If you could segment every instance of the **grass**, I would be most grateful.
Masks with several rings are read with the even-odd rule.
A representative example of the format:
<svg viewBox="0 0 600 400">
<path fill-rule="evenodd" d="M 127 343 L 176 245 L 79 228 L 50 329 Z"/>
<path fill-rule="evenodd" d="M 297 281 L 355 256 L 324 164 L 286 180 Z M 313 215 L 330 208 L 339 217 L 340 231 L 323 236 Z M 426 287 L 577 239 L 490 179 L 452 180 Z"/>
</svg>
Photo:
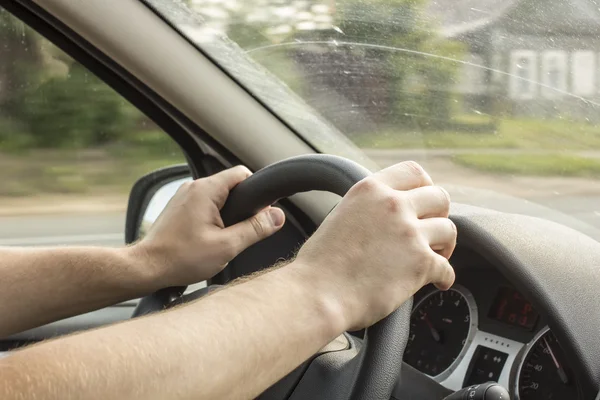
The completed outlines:
<svg viewBox="0 0 600 400">
<path fill-rule="evenodd" d="M 0 196 L 20 197 L 43 194 L 127 194 L 134 183 L 145 174 L 159 168 L 179 163 L 185 162 L 182 151 L 173 143 L 164 141 L 165 133 L 156 134 L 146 132 L 133 135 L 131 140 L 109 146 L 90 149 L 31 149 L 24 152 L 0 152 Z"/>
<path fill-rule="evenodd" d="M 422 131 L 416 127 L 412 129 L 402 129 L 385 131 L 369 134 L 356 135 L 353 140 L 359 147 L 384 149 L 395 148 L 419 148 L 442 149 L 468 148 L 505 149 L 541 149 L 557 151 L 561 150 L 600 150 L 600 125 L 596 125 L 562 119 L 551 120 L 529 119 L 504 119 L 499 122 L 495 131 L 476 133 L 449 131 Z M 460 118 L 460 122 L 482 121 L 480 117 L 466 116 Z"/>
<path fill-rule="evenodd" d="M 555 154 L 544 154 L 540 155 L 530 154 L 500 155 L 496 154 L 460 154 L 452 157 L 453 161 L 460 165 L 481 171 L 495 173 L 535 176 L 600 177 L 600 159 L 588 158 L 573 155 Z"/>
<path fill-rule="evenodd" d="M 569 152 L 600 150 L 600 125 L 565 119 L 544 120 L 540 119 L 518 119 L 512 118 L 497 121 L 496 129 L 478 133 L 451 131 L 422 131 L 418 129 L 391 130 L 372 134 L 359 135 L 353 139 L 358 146 L 363 148 L 390 149 L 396 148 L 455 149 L 493 150 L 506 149 L 507 153 L 481 153 L 471 152 L 452 155 L 451 160 L 456 164 L 487 173 L 540 176 L 588 177 L 600 178 L 600 158 L 583 157 Z M 490 125 L 491 120 L 486 115 L 470 115 L 457 117 L 453 122 L 467 126 L 471 124 L 481 126 Z M 510 149 L 520 150 L 511 154 Z"/>
<path fill-rule="evenodd" d="M 600 159 L 564 154 L 564 151 L 589 150 L 600 149 L 600 126 L 561 120 L 550 121 L 519 119 L 507 119 L 501 121 L 496 132 L 483 133 L 399 131 L 360 136 L 354 140 L 361 146 L 369 148 L 494 149 L 522 149 L 524 153 L 490 154 L 476 153 L 458 154 L 451 156 L 452 162 L 472 169 L 490 173 L 538 176 L 600 177 Z M 44 194 L 126 194 L 139 177 L 153 170 L 185 161 L 181 150 L 159 130 L 130 133 L 119 143 L 93 149 L 28 149 L 16 151 L 12 149 L 0 150 L 0 196 L 21 197 Z M 485 124 L 490 121 L 483 116 L 463 116 L 455 121 L 464 124 Z M 542 154 L 527 154 L 527 150 L 548 150 Z"/>
</svg>

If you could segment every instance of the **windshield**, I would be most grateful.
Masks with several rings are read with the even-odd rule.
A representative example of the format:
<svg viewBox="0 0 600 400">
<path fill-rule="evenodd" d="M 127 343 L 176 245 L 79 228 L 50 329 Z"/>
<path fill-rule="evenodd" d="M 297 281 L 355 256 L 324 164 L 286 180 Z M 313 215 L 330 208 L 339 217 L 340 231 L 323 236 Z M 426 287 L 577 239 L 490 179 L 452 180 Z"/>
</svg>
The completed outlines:
<svg viewBox="0 0 600 400">
<path fill-rule="evenodd" d="M 409 158 L 420 162 L 439 184 L 449 188 L 454 200 L 514 212 L 543 216 L 586 230 L 590 226 L 600 228 L 600 31 L 600 5 L 594 0 L 325 0 L 149 0 L 149 4 L 315 147 L 324 152 L 342 154 L 355 145 L 380 168 Z"/>
</svg>

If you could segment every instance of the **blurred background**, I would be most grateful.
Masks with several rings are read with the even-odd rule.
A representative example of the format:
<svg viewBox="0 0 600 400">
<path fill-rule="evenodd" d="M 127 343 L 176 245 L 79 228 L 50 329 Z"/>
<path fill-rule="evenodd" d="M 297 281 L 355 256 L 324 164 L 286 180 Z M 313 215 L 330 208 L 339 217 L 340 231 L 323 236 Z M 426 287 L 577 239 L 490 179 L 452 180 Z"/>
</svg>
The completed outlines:
<svg viewBox="0 0 600 400">
<path fill-rule="evenodd" d="M 193 17 L 178 25 L 181 31 L 219 59 L 211 44 L 226 39 L 245 53 L 270 76 L 305 101 L 333 128 L 339 130 L 382 167 L 408 158 L 421 162 L 438 183 L 466 185 L 539 203 L 600 228 L 600 10 L 594 0 L 356 0 L 331 1 L 285 0 L 150 0 L 158 8 L 174 2 Z M 127 193 L 137 178 L 154 169 L 185 161 L 179 148 L 149 120 L 79 64 L 3 10 L 0 19 L 0 245 L 106 244 L 115 245 L 122 243 Z M 293 117 L 288 118 L 299 133 L 311 137 Z M 258 94 L 260 89 L 241 75 L 240 81 Z"/>
<path fill-rule="evenodd" d="M 174 141 L 113 90 L 52 44 L 4 10 L 0 10 L 0 245 L 122 244 L 128 192 L 139 177 L 155 169 L 185 161 L 183 154 Z"/>
</svg>

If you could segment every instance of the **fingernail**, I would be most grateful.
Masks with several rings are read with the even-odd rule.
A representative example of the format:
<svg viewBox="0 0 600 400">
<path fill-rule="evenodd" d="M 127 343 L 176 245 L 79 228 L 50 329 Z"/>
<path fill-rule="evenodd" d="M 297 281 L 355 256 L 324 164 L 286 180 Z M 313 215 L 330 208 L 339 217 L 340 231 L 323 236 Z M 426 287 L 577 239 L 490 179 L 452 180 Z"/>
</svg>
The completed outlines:
<svg viewBox="0 0 600 400">
<path fill-rule="evenodd" d="M 278 227 L 282 226 L 284 222 L 284 217 L 283 212 L 279 209 L 275 208 L 271 208 L 268 212 L 273 225 L 273 226 Z"/>
</svg>

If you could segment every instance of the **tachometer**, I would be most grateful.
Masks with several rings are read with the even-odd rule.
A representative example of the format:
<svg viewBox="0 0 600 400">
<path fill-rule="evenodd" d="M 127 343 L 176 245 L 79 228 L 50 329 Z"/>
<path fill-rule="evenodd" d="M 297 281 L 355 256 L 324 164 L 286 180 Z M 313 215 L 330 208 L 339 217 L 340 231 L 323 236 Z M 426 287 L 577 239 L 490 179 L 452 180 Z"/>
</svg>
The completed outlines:
<svg viewBox="0 0 600 400">
<path fill-rule="evenodd" d="M 564 399 L 577 400 L 581 398 L 578 385 L 575 376 L 566 361 L 564 353 L 556 337 L 549 329 L 545 328 L 537 334 L 533 341 L 526 347 L 522 363 L 518 369 L 515 385 L 516 399 L 521 400 L 541 400 Z"/>
<path fill-rule="evenodd" d="M 450 375 L 453 369 L 459 362 L 473 338 L 477 324 L 477 311 L 472 295 L 463 287 L 457 285 L 447 292 L 435 291 L 424 297 L 414 308 L 410 322 L 410 335 L 404 355 L 404 361 L 418 370 L 440 380 Z"/>
</svg>

